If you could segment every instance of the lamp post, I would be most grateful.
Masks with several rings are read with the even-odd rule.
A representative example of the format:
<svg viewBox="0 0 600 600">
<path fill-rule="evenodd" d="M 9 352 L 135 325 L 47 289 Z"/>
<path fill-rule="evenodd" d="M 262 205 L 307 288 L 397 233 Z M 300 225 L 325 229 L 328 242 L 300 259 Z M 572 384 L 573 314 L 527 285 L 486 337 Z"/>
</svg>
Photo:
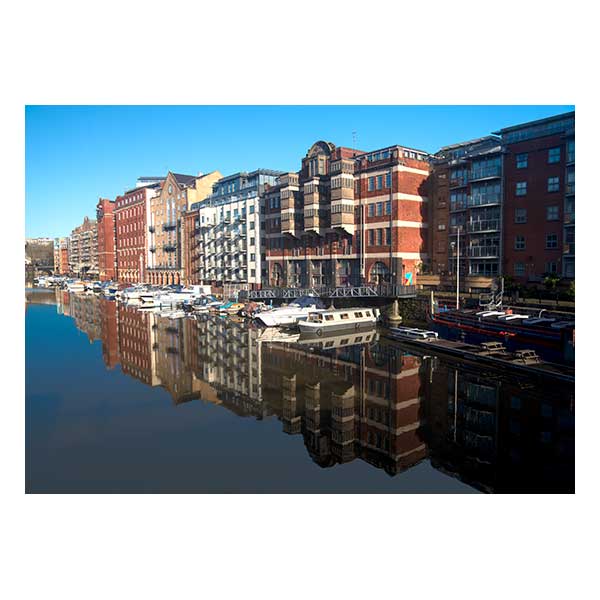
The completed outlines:
<svg viewBox="0 0 600 600">
<path fill-rule="evenodd" d="M 457 238 L 456 245 L 453 243 L 451 243 L 452 249 L 456 248 L 456 309 L 458 310 L 460 306 L 460 298 L 459 294 L 460 284 L 460 226 L 457 226 Z"/>
</svg>

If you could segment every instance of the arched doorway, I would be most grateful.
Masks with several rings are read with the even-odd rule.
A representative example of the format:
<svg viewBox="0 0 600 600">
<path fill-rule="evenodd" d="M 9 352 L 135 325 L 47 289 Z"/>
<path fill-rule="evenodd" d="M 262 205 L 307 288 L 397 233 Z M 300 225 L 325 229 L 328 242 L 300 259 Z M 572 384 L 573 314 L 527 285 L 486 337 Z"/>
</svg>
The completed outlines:
<svg viewBox="0 0 600 600">
<path fill-rule="evenodd" d="M 378 261 L 379 262 L 374 263 L 371 269 L 369 278 L 369 282 L 379 285 L 385 283 L 389 278 L 389 270 L 387 266 L 382 262 Z"/>
</svg>

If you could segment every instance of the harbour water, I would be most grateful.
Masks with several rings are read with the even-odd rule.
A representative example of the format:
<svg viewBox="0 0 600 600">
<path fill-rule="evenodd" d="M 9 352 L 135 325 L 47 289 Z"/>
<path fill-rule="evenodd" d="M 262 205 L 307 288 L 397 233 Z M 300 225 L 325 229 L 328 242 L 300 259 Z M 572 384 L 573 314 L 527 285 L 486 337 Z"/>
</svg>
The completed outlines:
<svg viewBox="0 0 600 600">
<path fill-rule="evenodd" d="M 432 356 L 364 332 L 306 344 L 268 342 L 263 331 L 240 319 L 204 315 L 194 318 L 168 319 L 89 294 L 74 295 L 60 290 L 26 290 L 26 490 L 31 493 L 236 493 L 367 493 L 574 492 L 575 387 L 550 381 L 545 385 L 492 369 L 475 368 L 441 356 Z"/>
</svg>

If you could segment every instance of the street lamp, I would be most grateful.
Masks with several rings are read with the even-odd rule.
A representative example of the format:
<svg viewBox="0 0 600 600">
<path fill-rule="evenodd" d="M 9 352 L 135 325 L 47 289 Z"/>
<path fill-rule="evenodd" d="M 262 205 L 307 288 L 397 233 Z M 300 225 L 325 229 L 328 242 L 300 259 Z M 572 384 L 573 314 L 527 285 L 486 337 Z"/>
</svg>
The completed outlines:
<svg viewBox="0 0 600 600">
<path fill-rule="evenodd" d="M 456 243 L 451 242 L 451 246 L 454 252 L 456 248 L 456 309 L 458 310 L 460 306 L 459 296 L 460 280 L 460 226 L 457 226 L 457 238 Z"/>
</svg>

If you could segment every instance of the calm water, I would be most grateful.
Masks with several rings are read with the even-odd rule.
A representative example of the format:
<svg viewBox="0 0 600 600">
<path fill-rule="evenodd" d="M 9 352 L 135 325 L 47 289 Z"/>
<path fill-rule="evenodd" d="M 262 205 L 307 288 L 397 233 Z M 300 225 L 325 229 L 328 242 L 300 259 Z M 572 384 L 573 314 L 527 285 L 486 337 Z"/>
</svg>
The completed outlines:
<svg viewBox="0 0 600 600">
<path fill-rule="evenodd" d="M 440 357 L 418 355 L 407 347 L 372 337 L 340 336 L 321 349 L 313 345 L 273 343 L 261 340 L 261 330 L 220 317 L 169 320 L 93 296 L 73 295 L 60 291 L 28 290 L 26 314 L 26 484 L 28 492 L 213 492 L 372 493 L 574 492 L 574 387 L 547 384 L 470 368 Z"/>
</svg>

